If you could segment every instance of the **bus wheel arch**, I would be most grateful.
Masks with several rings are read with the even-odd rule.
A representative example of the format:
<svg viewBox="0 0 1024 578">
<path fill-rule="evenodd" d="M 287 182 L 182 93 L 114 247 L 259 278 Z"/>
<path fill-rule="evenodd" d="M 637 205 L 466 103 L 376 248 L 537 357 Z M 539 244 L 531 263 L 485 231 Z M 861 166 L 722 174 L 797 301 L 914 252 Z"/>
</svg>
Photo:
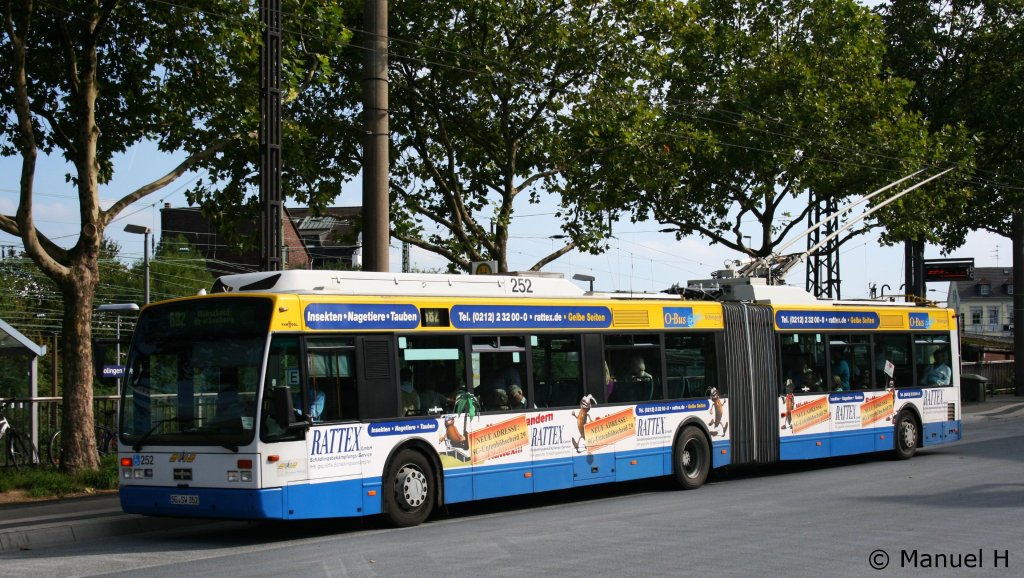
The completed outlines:
<svg viewBox="0 0 1024 578">
<path fill-rule="evenodd" d="M 382 510 L 394 525 L 400 527 L 415 526 L 425 521 L 441 501 L 440 471 L 437 461 L 415 443 L 408 443 L 396 448 L 389 457 L 382 477 Z"/>
<path fill-rule="evenodd" d="M 894 419 L 894 454 L 897 459 L 904 460 L 913 457 L 922 440 L 922 421 L 916 411 L 903 407 Z"/>
<path fill-rule="evenodd" d="M 681 489 L 688 490 L 696 489 L 704 484 L 710 472 L 712 462 L 711 441 L 707 431 L 693 420 L 680 425 L 675 437 L 672 450 L 673 470 L 673 477 L 676 483 Z"/>
</svg>

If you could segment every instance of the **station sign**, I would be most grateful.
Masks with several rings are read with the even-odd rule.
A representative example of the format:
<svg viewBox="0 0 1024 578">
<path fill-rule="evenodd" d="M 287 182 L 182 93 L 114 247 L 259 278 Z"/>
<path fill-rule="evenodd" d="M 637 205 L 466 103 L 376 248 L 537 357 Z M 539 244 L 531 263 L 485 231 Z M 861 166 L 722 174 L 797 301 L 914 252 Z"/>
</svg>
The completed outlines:
<svg viewBox="0 0 1024 578">
<path fill-rule="evenodd" d="M 102 378 L 123 378 L 126 372 L 126 367 L 122 365 L 104 365 L 102 369 Z"/>
<path fill-rule="evenodd" d="M 924 281 L 965 281 L 974 280 L 974 258 L 967 259 L 927 259 L 923 261 L 924 275 Z"/>
</svg>

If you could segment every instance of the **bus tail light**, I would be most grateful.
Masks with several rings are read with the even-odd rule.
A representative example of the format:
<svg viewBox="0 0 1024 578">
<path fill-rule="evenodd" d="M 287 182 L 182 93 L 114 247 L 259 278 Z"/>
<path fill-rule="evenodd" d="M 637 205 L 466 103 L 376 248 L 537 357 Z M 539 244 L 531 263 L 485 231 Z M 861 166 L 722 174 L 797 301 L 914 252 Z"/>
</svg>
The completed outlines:
<svg viewBox="0 0 1024 578">
<path fill-rule="evenodd" d="M 121 467 L 131 467 L 133 466 L 133 462 L 132 458 L 128 457 L 123 457 L 120 459 L 120 463 Z"/>
<path fill-rule="evenodd" d="M 279 461 L 280 457 L 279 455 L 269 455 L 267 459 L 268 463 L 275 463 Z"/>
<path fill-rule="evenodd" d="M 227 482 L 249 482 L 253 481 L 253 474 L 252 470 L 253 464 L 253 459 L 238 459 L 236 463 L 237 469 L 228 471 L 227 474 Z"/>
</svg>

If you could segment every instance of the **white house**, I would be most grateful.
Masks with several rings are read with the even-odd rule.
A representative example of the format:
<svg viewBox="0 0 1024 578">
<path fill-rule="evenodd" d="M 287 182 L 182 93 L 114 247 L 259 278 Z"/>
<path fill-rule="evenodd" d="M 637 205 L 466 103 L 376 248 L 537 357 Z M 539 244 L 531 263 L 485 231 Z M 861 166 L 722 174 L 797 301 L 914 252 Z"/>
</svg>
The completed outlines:
<svg viewBox="0 0 1024 578">
<path fill-rule="evenodd" d="M 948 297 L 949 307 L 955 309 L 959 315 L 962 330 L 966 333 L 1010 338 L 1013 334 L 1013 269 L 997 267 L 975 267 L 975 280 L 950 282 Z"/>
</svg>

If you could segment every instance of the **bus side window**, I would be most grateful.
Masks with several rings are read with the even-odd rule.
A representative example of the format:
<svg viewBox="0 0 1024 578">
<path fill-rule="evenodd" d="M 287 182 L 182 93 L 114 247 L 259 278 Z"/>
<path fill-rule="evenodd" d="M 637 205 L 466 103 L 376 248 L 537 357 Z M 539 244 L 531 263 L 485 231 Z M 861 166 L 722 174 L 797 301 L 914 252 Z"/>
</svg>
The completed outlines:
<svg viewBox="0 0 1024 578">
<path fill-rule="evenodd" d="M 694 334 L 678 335 L 666 335 L 665 343 L 667 399 L 698 397 L 704 396 L 708 387 L 717 382 L 715 375 L 716 364 L 713 334 Z"/>
<path fill-rule="evenodd" d="M 583 388 L 581 368 L 580 339 L 575 335 L 538 335 L 531 338 L 534 378 L 534 389 L 537 407 L 565 407 L 578 405 L 583 395 Z"/>
<path fill-rule="evenodd" d="M 410 369 L 412 375 L 413 387 L 419 402 L 419 409 L 417 415 L 436 415 L 453 411 L 456 398 L 465 387 L 464 378 L 467 368 L 463 337 L 454 335 L 419 334 L 415 335 L 401 335 L 397 337 L 399 365 Z M 402 415 L 406 413 L 405 408 L 400 408 Z"/>
<path fill-rule="evenodd" d="M 316 422 L 325 422 L 343 419 L 356 419 L 358 415 L 355 376 L 355 355 L 352 338 L 312 338 L 307 340 L 307 364 L 308 378 L 302 393 L 302 403 L 294 402 L 296 408 Z M 293 396 L 298 395 L 293 390 Z"/>
<path fill-rule="evenodd" d="M 876 377 L 876 387 L 883 388 L 888 387 L 890 382 L 896 387 L 914 387 L 914 370 L 911 352 L 911 336 L 907 334 L 899 334 L 886 333 L 874 335 L 874 365 Z M 886 361 L 893 365 L 893 373 L 891 377 L 885 373 Z"/>
</svg>

